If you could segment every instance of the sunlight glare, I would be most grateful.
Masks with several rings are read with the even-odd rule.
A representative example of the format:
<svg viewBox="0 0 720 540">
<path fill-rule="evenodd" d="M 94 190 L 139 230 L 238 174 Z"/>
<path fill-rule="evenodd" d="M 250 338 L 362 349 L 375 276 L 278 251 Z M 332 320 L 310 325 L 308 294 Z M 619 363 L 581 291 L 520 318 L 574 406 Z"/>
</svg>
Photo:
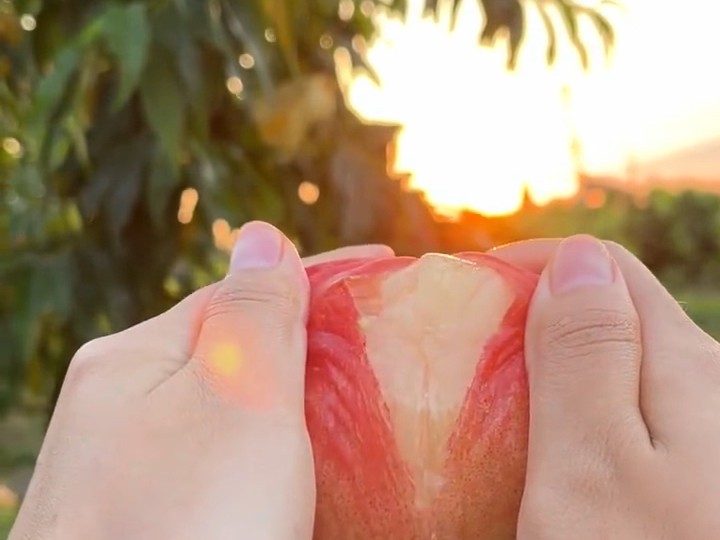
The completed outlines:
<svg viewBox="0 0 720 540">
<path fill-rule="evenodd" d="M 407 22 L 376 14 L 380 35 L 369 47 L 368 58 L 383 84 L 378 88 L 366 75 L 354 78 L 348 93 L 349 103 L 364 118 L 405 126 L 397 142 L 395 170 L 412 174 L 411 186 L 423 190 L 433 204 L 451 209 L 471 209 L 488 214 L 509 214 L 521 205 L 523 186 L 528 186 L 532 198 L 540 204 L 576 193 L 578 171 L 624 176 L 632 160 L 649 160 L 678 149 L 720 135 L 720 79 L 710 67 L 716 63 L 714 51 L 720 50 L 720 33 L 715 31 L 720 5 L 701 0 L 687 0 L 683 8 L 653 0 L 622 0 L 623 8 L 604 11 L 615 27 L 616 51 L 609 62 L 603 60 L 602 43 L 589 20 L 581 19 L 579 27 L 588 49 L 592 70 L 583 73 L 577 55 L 556 15 L 558 63 L 550 70 L 545 63 L 547 32 L 534 4 L 528 1 L 526 36 L 516 72 L 505 71 L 506 50 L 503 42 L 492 48 L 478 47 L 477 39 L 483 18 L 476 1 L 463 2 L 456 31 L 449 33 L 447 16 L 438 23 L 422 15 L 423 0 L 408 0 L 410 11 Z M 573 152 L 573 141 L 579 141 L 580 152 Z M 587 5 L 597 4 L 595 0 L 582 0 Z M 570 100 L 562 93 L 569 88 Z"/>
<path fill-rule="evenodd" d="M 410 186 L 426 193 L 435 206 L 447 213 L 466 207 L 491 215 L 510 213 L 521 206 L 524 186 L 529 185 L 533 198 L 540 202 L 574 193 L 576 186 L 569 146 L 561 143 L 569 139 L 569 126 L 563 122 L 563 106 L 557 82 L 537 77 L 537 70 L 507 74 L 504 69 L 505 57 L 503 48 L 489 49 L 476 46 L 481 16 L 475 3 L 466 3 L 455 32 L 447 32 L 447 21 L 437 24 L 429 18 L 413 18 L 405 25 L 396 20 L 382 20 L 382 39 L 372 45 L 368 58 L 380 75 L 383 85 L 380 89 L 367 77 L 358 77 L 351 89 L 351 103 L 363 114 L 373 118 L 391 118 L 404 126 L 398 140 L 395 171 L 412 174 Z"/>
<path fill-rule="evenodd" d="M 234 378 L 238 376 L 242 365 L 241 352 L 236 346 L 230 343 L 218 343 L 211 358 L 211 363 L 213 371 L 217 376 L 223 379 Z"/>
<path fill-rule="evenodd" d="M 247 325 L 243 328 L 230 328 L 225 323 L 218 325 L 205 325 L 202 338 L 209 348 L 201 356 L 202 375 L 208 384 L 216 390 L 218 396 L 237 405 L 258 410 L 267 410 L 280 404 L 282 396 L 279 395 L 273 374 L 273 368 L 269 362 L 263 362 L 263 353 L 258 350 L 258 342 L 249 336 L 256 335 L 256 330 Z"/>
</svg>

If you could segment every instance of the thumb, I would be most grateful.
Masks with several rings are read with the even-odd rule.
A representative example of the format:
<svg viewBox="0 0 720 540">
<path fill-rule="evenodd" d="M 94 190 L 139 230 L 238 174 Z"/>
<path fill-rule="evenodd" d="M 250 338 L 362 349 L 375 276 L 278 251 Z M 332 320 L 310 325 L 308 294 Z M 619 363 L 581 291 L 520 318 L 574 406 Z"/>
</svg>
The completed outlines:
<svg viewBox="0 0 720 540">
<path fill-rule="evenodd" d="M 616 264 L 602 243 L 590 237 L 581 235 L 569 238 L 562 242 L 542 274 L 529 309 L 526 337 L 526 356 L 530 394 L 530 443 L 532 448 L 553 449 L 560 441 L 563 445 L 584 444 L 596 445 L 600 448 L 615 444 L 626 445 L 629 428 L 634 433 L 648 435 L 640 410 L 640 365 L 642 353 L 639 319 L 623 277 Z"/>
<path fill-rule="evenodd" d="M 306 322 L 309 297 L 309 287 L 305 271 L 295 247 L 278 229 L 261 222 L 251 222 L 242 228 L 232 254 L 228 276 L 217 287 L 205 306 L 190 368 L 200 376 L 203 386 L 211 388 L 221 398 L 241 406 L 267 412 L 278 408 L 295 413 L 303 413 L 306 348 Z"/>
</svg>

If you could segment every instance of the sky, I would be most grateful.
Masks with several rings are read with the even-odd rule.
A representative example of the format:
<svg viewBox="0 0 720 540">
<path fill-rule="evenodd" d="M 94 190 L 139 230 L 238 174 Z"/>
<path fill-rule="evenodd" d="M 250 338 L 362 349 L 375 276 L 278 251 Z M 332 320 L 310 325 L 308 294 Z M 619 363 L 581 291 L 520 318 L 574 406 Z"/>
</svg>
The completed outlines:
<svg viewBox="0 0 720 540">
<path fill-rule="evenodd" d="M 363 76 L 354 80 L 348 98 L 359 113 L 369 119 L 401 123 L 404 127 L 398 142 L 397 170 L 413 173 L 413 183 L 442 209 L 470 208 L 488 214 L 512 213 L 520 204 L 524 184 L 538 203 L 572 194 L 577 187 L 570 140 L 576 135 L 582 146 L 582 168 L 589 173 L 624 175 L 629 163 L 651 161 L 666 154 L 720 136 L 720 67 L 720 31 L 720 3 L 704 0 L 623 0 L 623 9 L 611 8 L 603 10 L 613 22 L 617 33 L 615 50 L 609 63 L 603 60 L 601 42 L 588 23 L 583 25 L 594 68 L 584 73 L 568 40 L 559 40 L 559 62 L 552 70 L 544 64 L 546 30 L 529 1 L 526 42 L 516 73 L 505 70 L 505 52 L 502 44 L 494 49 L 480 47 L 476 42 L 483 18 L 475 0 L 465 0 L 457 29 L 451 35 L 446 20 L 439 24 L 421 17 L 421 0 L 409 0 L 411 12 L 407 22 L 380 18 L 381 36 L 370 46 L 369 57 L 383 84 L 379 87 Z M 563 88 L 569 88 L 569 99 L 563 99 Z"/>
</svg>

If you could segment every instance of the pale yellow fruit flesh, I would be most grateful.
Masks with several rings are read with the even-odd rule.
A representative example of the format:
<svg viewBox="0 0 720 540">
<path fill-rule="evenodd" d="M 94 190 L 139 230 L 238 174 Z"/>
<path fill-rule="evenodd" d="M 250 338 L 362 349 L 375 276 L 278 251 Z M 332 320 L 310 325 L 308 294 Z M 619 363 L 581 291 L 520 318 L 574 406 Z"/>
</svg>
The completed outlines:
<svg viewBox="0 0 720 540">
<path fill-rule="evenodd" d="M 507 282 L 493 269 L 444 255 L 431 254 L 421 257 L 418 262 L 388 275 L 386 279 L 349 278 L 347 283 L 360 314 L 360 325 L 366 341 L 366 351 L 386 402 L 401 458 L 405 461 L 412 476 L 415 489 L 415 503 L 418 511 L 430 507 L 444 486 L 443 472 L 447 444 L 472 381 L 485 344 L 498 330 L 514 296 Z"/>
</svg>

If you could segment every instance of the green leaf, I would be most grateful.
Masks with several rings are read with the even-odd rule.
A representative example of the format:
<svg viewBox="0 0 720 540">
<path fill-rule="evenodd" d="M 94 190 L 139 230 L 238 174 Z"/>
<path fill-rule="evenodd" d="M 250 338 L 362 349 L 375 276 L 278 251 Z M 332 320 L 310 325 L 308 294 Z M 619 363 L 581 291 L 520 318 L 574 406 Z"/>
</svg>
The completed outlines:
<svg viewBox="0 0 720 540">
<path fill-rule="evenodd" d="M 177 9 L 166 9 L 156 17 L 156 28 L 153 38 L 173 56 L 176 67 L 188 95 L 192 97 L 190 105 L 194 105 L 195 98 L 200 91 L 204 78 L 208 76 L 201 69 L 201 48 L 189 31 L 178 32 L 177 29 L 195 22 L 185 20 Z"/>
<path fill-rule="evenodd" d="M 462 6 L 461 0 L 453 0 L 451 7 L 452 11 L 451 12 L 451 30 L 454 30 L 456 28 L 459 16 L 459 13 Z"/>
<path fill-rule="evenodd" d="M 108 223 L 113 237 L 118 240 L 125 227 L 128 223 L 136 207 L 136 203 L 141 190 L 143 170 L 145 163 L 136 157 L 126 169 L 126 174 L 114 187 L 105 202 L 105 210 L 108 216 Z"/>
<path fill-rule="evenodd" d="M 258 10 L 255 2 L 230 2 L 226 0 L 220 0 L 227 20 L 227 26 L 231 33 L 246 49 L 255 59 L 254 70 L 260 83 L 261 91 L 268 96 L 274 92 L 275 86 L 268 54 L 268 45 L 264 37 L 264 31 L 267 26 L 267 22 L 263 16 Z"/>
<path fill-rule="evenodd" d="M 90 157 L 84 130 L 82 125 L 78 118 L 77 114 L 67 118 L 65 124 L 69 138 L 72 142 L 72 146 L 75 151 L 75 155 L 82 166 L 88 168 L 90 165 Z M 57 163 L 58 166 L 64 159 Z"/>
<path fill-rule="evenodd" d="M 546 9 L 542 4 L 538 4 L 538 9 L 546 29 L 548 39 L 548 43 L 546 51 L 546 60 L 548 65 L 553 65 L 557 58 L 557 38 L 554 25 Z"/>
<path fill-rule="evenodd" d="M 15 308 L 15 316 L 13 332 L 21 345 L 21 358 L 28 361 L 35 352 L 43 317 L 47 315 L 52 315 L 63 321 L 68 317 L 71 311 L 74 285 L 72 266 L 72 259 L 68 251 L 50 256 L 38 257 L 32 265 L 28 267 L 29 274 L 26 279 L 18 283 L 20 290 L 18 297 L 22 300 Z"/>
<path fill-rule="evenodd" d="M 185 105 L 181 85 L 176 72 L 173 68 L 172 59 L 161 49 L 156 49 L 150 58 L 143 76 L 140 87 L 143 108 L 149 124 L 156 135 L 168 156 L 170 162 L 175 169 L 179 166 L 181 145 L 185 120 Z"/>
<path fill-rule="evenodd" d="M 622 2 L 617 0 L 601 0 L 598 7 L 608 6 L 616 8 L 620 10 L 625 11 L 627 6 Z"/>
<path fill-rule="evenodd" d="M 51 146 L 47 147 L 47 156 L 46 163 L 51 170 L 54 170 L 60 166 L 66 159 L 73 147 L 74 141 L 69 131 L 62 129 L 59 136 L 48 142 L 52 142 Z"/>
<path fill-rule="evenodd" d="M 50 312 L 64 320 L 69 315 L 72 305 L 72 290 L 73 286 L 72 271 L 72 260 L 70 252 L 63 252 L 49 257 L 34 269 L 30 301 L 36 308 L 36 313 Z"/>
<path fill-rule="evenodd" d="M 507 69 L 512 70 L 516 68 L 521 43 L 525 33 L 525 15 L 523 6 L 520 0 L 479 0 L 481 6 L 485 16 L 485 21 L 479 37 L 480 44 L 488 46 L 494 44 L 497 37 L 503 34 L 507 36 L 508 59 L 506 65 Z"/>
<path fill-rule="evenodd" d="M 612 52 L 613 47 L 615 43 L 615 32 L 609 20 L 601 13 L 595 10 L 589 9 L 582 10 L 590 19 L 596 28 L 603 42 L 604 49 L 606 56 L 609 56 Z"/>
<path fill-rule="evenodd" d="M 288 210 L 288 201 L 284 200 L 280 193 L 270 185 L 268 183 L 256 185 L 257 206 L 252 207 L 251 214 L 256 219 L 261 219 L 276 223 L 280 222 L 287 216 Z"/>
<path fill-rule="evenodd" d="M 155 41 L 172 55 L 175 68 L 183 87 L 183 95 L 188 106 L 187 117 L 187 130 L 196 137 L 204 139 L 207 137 L 208 109 L 208 96 L 205 88 L 210 84 L 216 88 L 222 88 L 215 76 L 211 75 L 207 66 L 203 65 L 202 56 L 204 49 L 201 45 L 199 39 L 195 39 L 191 31 L 178 32 L 176 28 L 197 25 L 199 21 L 185 19 L 182 12 L 178 9 L 166 9 L 155 17 L 154 36 Z"/>
<path fill-rule="evenodd" d="M 28 126 L 31 138 L 37 143 L 38 152 L 44 147 L 46 139 L 50 133 L 48 126 L 51 122 L 51 117 L 55 114 L 68 93 L 68 88 L 73 77 L 79 70 L 82 59 L 82 50 L 76 46 L 69 46 L 59 54 L 50 73 L 41 79 L 34 92 L 32 105 L 29 113 Z"/>
<path fill-rule="evenodd" d="M 424 14 L 433 16 L 433 21 L 438 22 L 439 11 L 438 6 L 439 3 L 438 0 L 424 0 L 424 4 L 423 11 Z M 391 10 L 394 3 L 396 2 L 391 2 Z M 402 6 L 405 8 L 407 6 Z"/>
<path fill-rule="evenodd" d="M 118 231 L 125 225 L 132 211 L 137 198 L 138 187 L 143 169 L 147 162 L 148 148 L 149 144 L 146 138 L 139 138 L 116 146 L 102 156 L 95 173 L 80 196 L 80 203 L 83 214 L 91 221 L 97 214 L 102 208 L 107 213 L 111 230 Z"/>
<path fill-rule="evenodd" d="M 156 150 L 151 163 L 149 177 L 146 193 L 146 201 L 152 218 L 155 224 L 160 230 L 164 230 L 166 226 L 165 219 L 169 200 L 171 195 L 178 184 L 179 177 L 164 153 Z"/>
<path fill-rule="evenodd" d="M 15 303 L 12 307 L 13 318 L 9 320 L 10 334 L 14 339 L 13 348 L 17 349 L 17 356 L 21 361 L 25 361 L 31 356 L 35 349 L 39 330 L 39 320 L 37 316 L 33 311 L 34 307 L 30 301 L 31 297 L 32 273 L 28 272 L 23 275 L 17 276 L 14 280 L 14 289 L 17 297 L 21 300 Z"/>
<path fill-rule="evenodd" d="M 291 76 L 296 77 L 300 75 L 301 68 L 297 52 L 298 48 L 298 37 L 295 33 L 295 16 L 294 9 L 298 4 L 295 2 L 289 2 L 286 0 L 261 0 L 266 19 L 269 21 L 277 37 L 277 43 L 284 59 L 288 66 Z"/>
<path fill-rule="evenodd" d="M 571 0 L 557 0 L 557 5 L 561 15 L 570 39 L 579 56 L 580 61 L 583 69 L 589 68 L 589 61 L 587 51 L 584 44 L 580 38 L 577 20 L 578 10 L 577 12 L 576 7 Z"/>
<path fill-rule="evenodd" d="M 104 37 L 110 50 L 118 61 L 121 76 L 119 89 L 114 102 L 114 106 L 116 110 L 123 106 L 137 86 L 146 64 L 151 40 L 151 30 L 148 19 L 145 6 L 139 3 L 132 3 L 127 5 L 112 5 L 108 8 L 103 17 L 104 29 Z"/>
</svg>

